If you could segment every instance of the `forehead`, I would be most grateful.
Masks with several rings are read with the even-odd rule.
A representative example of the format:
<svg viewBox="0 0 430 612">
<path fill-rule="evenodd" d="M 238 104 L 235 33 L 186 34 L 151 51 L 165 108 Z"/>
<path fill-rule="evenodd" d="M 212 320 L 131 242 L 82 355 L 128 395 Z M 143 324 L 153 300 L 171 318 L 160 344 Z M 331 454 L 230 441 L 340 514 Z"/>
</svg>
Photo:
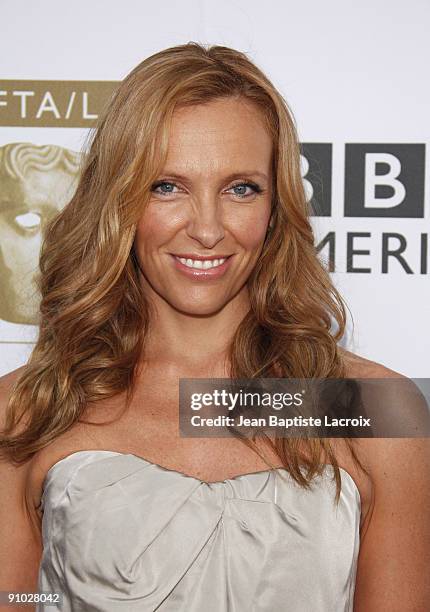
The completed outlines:
<svg viewBox="0 0 430 612">
<path fill-rule="evenodd" d="M 233 164 L 237 169 L 254 166 L 268 171 L 271 159 L 272 142 L 260 110 L 251 103 L 240 99 L 229 98 L 212 101 L 204 104 L 180 108 L 174 111 L 169 137 L 168 155 L 165 167 L 176 171 L 180 168 L 200 170 L 231 169 Z"/>
</svg>

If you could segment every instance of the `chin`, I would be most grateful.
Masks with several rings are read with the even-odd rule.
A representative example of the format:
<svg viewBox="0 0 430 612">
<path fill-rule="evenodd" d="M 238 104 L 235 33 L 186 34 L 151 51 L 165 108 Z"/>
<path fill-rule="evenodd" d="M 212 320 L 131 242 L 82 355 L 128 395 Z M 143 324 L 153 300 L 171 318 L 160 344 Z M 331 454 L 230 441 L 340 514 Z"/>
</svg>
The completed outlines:
<svg viewBox="0 0 430 612">
<path fill-rule="evenodd" d="M 213 302 L 209 302 L 205 303 L 201 302 L 190 303 L 190 301 L 183 302 L 185 303 L 180 302 L 171 304 L 174 308 L 184 314 L 192 316 L 206 316 L 215 314 L 222 309 L 225 305 L 225 303 Z"/>
</svg>

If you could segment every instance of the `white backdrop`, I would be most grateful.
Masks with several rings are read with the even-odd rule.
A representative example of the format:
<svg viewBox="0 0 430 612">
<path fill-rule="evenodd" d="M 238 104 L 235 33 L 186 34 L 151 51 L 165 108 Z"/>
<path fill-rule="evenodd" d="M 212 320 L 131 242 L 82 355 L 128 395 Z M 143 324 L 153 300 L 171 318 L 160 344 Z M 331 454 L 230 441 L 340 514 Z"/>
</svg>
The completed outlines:
<svg viewBox="0 0 430 612">
<path fill-rule="evenodd" d="M 0 39 L 1 77 L 9 80 L 119 81 L 141 60 L 162 48 L 191 41 L 224 44 L 246 52 L 266 72 L 290 104 L 297 121 L 302 143 L 325 143 L 332 146 L 331 187 L 331 216 L 313 218 L 318 238 L 334 231 L 336 243 L 334 280 L 344 296 L 354 319 L 355 329 L 350 328 L 344 342 L 349 349 L 412 377 L 429 377 L 430 327 L 429 289 L 430 257 L 421 246 L 429 232 L 429 166 L 428 157 L 430 92 L 428 69 L 430 54 L 430 3 L 426 0 L 360 0 L 296 1 L 286 0 L 150 0 L 100 0 L 67 2 L 63 0 L 14 1 L 1 0 L 2 35 Z M 387 205 L 407 182 L 402 216 L 372 216 L 369 176 L 366 185 L 356 157 L 346 171 L 345 149 L 345 145 L 370 145 L 368 150 L 390 157 L 382 169 L 393 189 L 385 190 L 385 215 L 391 215 L 396 207 Z M 0 106 L 0 146 L 14 142 L 58 145 L 79 151 L 87 128 L 5 126 L 1 119 L 5 108 Z M 37 326 L 0 319 L 1 375 L 26 362 L 37 333 Z M 388 272 L 382 272 L 382 233 L 402 234 L 406 245 L 402 255 L 409 268 L 408 274 L 395 257 L 388 257 Z M 345 200 L 345 185 L 351 183 L 369 195 L 359 217 L 345 216 L 345 204 L 352 206 L 349 192 Z M 370 272 L 347 272 L 347 233 L 365 232 L 371 235 L 354 239 L 354 249 L 369 252 L 353 256 L 354 268 L 369 268 Z M 408 144 L 420 145 L 418 163 L 408 148 L 397 146 Z M 402 172 L 396 184 L 395 159 L 400 159 Z M 399 239 L 390 238 L 390 248 L 395 249 Z M 410 210 L 418 210 L 417 216 L 410 217 Z M 0 90 L 7 92 L 7 83 Z"/>
</svg>

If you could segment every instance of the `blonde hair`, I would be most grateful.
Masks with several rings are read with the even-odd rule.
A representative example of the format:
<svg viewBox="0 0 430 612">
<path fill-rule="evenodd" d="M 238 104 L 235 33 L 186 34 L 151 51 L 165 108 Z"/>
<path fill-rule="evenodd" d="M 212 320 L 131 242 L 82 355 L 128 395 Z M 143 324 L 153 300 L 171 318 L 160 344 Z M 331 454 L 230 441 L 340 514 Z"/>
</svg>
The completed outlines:
<svg viewBox="0 0 430 612">
<path fill-rule="evenodd" d="M 169 126 L 174 110 L 180 106 L 200 104 L 219 98 L 237 96 L 255 104 L 260 110 L 273 140 L 274 195 L 272 205 L 273 227 L 248 282 L 251 307 L 235 333 L 230 350 L 231 378 L 280 377 L 345 377 L 345 368 L 337 344 L 344 332 L 346 321 L 345 307 L 326 270 L 318 258 L 300 171 L 300 149 L 293 118 L 285 100 L 263 73 L 244 53 L 222 46 L 205 47 L 193 42 L 157 52 L 134 68 L 115 91 L 92 137 L 77 189 L 69 204 L 49 223 L 40 254 L 40 334 L 25 369 L 9 399 L 9 415 L 0 448 L 16 461 L 23 461 L 71 427 L 82 415 L 86 404 L 124 392 L 130 402 L 138 364 L 142 355 L 149 323 L 149 305 L 140 287 L 133 243 L 136 226 L 150 195 L 150 187 L 161 171 L 167 153 Z M 333 465 L 338 499 L 341 481 L 338 463 L 329 439 L 301 439 L 283 438 L 270 442 L 291 475 L 301 486 L 308 487 L 314 475 L 323 471 L 323 458 Z M 24 430 L 10 436 L 17 423 L 26 418 Z M 338 330 L 331 331 L 334 320 Z M 350 440 L 350 452 L 356 457 Z"/>
</svg>

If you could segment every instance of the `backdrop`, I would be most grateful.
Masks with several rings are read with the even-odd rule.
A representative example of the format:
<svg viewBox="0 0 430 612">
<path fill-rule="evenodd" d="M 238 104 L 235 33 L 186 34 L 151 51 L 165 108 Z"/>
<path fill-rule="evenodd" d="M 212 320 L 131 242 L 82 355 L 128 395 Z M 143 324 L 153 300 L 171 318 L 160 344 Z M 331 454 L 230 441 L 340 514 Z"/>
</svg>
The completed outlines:
<svg viewBox="0 0 430 612">
<path fill-rule="evenodd" d="M 223 44 L 244 51 L 265 71 L 286 98 L 296 118 L 302 147 L 303 180 L 316 213 L 312 220 L 321 254 L 350 309 L 348 329 L 342 343 L 351 350 L 412 377 L 428 377 L 430 348 L 428 163 L 430 84 L 428 79 L 430 6 L 429 0 L 360 0 L 296 1 L 286 0 L 150 0 L 100 0 L 67 2 L 63 0 L 1 0 L 2 35 L 0 39 L 1 74 L 0 95 L 0 280 L 1 287 L 0 342 L 1 375 L 25 363 L 37 336 L 38 297 L 34 284 L 43 227 L 47 220 L 66 204 L 76 184 L 80 154 L 85 137 L 114 87 L 137 63 L 158 50 L 190 41 Z"/>
</svg>

